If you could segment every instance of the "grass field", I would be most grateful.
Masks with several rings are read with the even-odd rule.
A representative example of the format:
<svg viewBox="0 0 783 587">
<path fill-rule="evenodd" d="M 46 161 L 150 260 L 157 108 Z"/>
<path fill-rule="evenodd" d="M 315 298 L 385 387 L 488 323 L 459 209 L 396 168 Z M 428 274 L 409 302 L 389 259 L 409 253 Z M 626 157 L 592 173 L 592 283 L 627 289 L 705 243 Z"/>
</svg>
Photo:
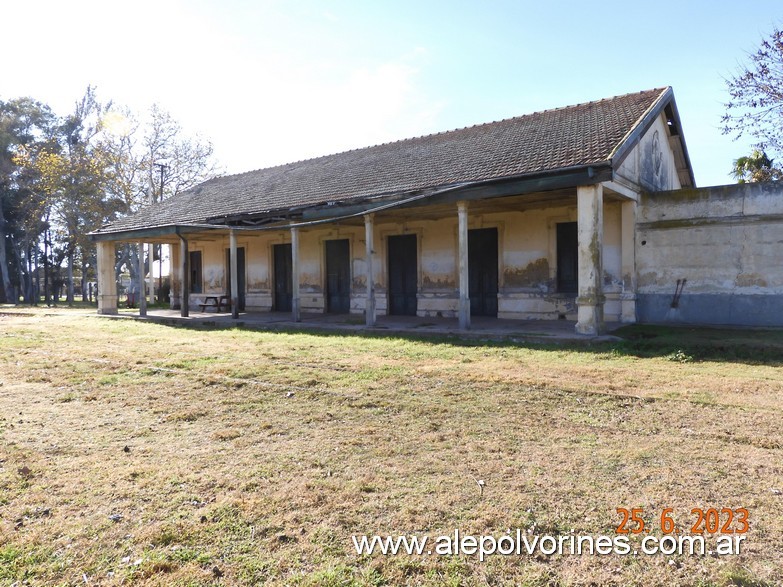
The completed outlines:
<svg viewBox="0 0 783 587">
<path fill-rule="evenodd" d="M 539 346 L 463 344 L 455 340 L 187 329 L 91 316 L 87 311 L 5 309 L 0 314 L 0 585 L 386 585 L 611 585 L 770 586 L 783 584 L 783 335 L 778 331 L 703 330 L 631 327 L 622 332 L 627 341 L 596 346 Z M 351 535 L 438 535 L 455 533 L 499 536 L 519 528 L 527 535 L 616 535 L 620 508 L 640 508 L 653 536 L 661 537 L 660 514 L 666 507 L 686 532 L 696 520 L 692 508 L 748 509 L 750 526 L 740 555 L 566 555 L 476 556 L 356 555 Z"/>
</svg>

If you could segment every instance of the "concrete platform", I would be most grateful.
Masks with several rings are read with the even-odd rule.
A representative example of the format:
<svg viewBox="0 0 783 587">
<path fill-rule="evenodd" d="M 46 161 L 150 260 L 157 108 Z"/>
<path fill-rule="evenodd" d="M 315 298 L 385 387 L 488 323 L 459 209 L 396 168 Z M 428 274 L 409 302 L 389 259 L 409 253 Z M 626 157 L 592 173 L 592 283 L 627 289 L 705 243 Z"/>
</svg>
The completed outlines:
<svg viewBox="0 0 783 587">
<path fill-rule="evenodd" d="M 199 312 L 191 311 L 189 317 L 181 317 L 179 310 L 150 309 L 145 317 L 140 317 L 137 312 L 121 311 L 119 315 L 105 317 L 141 320 L 171 325 L 228 328 L 234 327 L 263 330 L 314 330 L 319 331 L 392 334 L 408 336 L 444 336 L 470 340 L 499 340 L 541 342 L 592 342 L 620 340 L 612 335 L 588 336 L 575 333 L 575 321 L 563 320 L 507 320 L 483 317 L 472 317 L 470 330 L 459 330 L 457 318 L 429 318 L 406 316 L 379 316 L 373 328 L 366 328 L 363 314 L 303 314 L 301 322 L 294 322 L 290 313 L 267 312 L 261 313 L 241 313 L 237 319 L 232 319 L 231 313 Z M 619 323 L 606 323 L 606 331 L 610 333 L 622 325 Z"/>
</svg>

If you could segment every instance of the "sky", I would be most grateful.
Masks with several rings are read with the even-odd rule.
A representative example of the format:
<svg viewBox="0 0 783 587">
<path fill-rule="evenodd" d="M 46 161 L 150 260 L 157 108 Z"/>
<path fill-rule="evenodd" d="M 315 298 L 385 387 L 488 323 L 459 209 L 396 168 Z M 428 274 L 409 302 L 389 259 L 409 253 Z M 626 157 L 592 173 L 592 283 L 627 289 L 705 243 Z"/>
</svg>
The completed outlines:
<svg viewBox="0 0 783 587">
<path fill-rule="evenodd" d="M 753 140 L 722 135 L 720 119 L 728 98 L 726 82 L 775 26 L 783 26 L 783 2 L 758 0 L 748 10 L 723 0 L 562 2 L 435 0 L 252 0 L 136 0 L 127 3 L 104 0 L 27 0 L 2 4 L 4 58 L 0 76 L 0 101 L 28 95 L 51 106 L 59 115 L 70 112 L 89 84 L 97 87 L 98 98 L 126 106 L 141 116 L 154 103 L 173 114 L 188 134 L 210 139 L 223 172 L 235 173 L 657 87 L 672 86 L 698 186 L 729 184 L 733 159 L 750 153 Z"/>
</svg>

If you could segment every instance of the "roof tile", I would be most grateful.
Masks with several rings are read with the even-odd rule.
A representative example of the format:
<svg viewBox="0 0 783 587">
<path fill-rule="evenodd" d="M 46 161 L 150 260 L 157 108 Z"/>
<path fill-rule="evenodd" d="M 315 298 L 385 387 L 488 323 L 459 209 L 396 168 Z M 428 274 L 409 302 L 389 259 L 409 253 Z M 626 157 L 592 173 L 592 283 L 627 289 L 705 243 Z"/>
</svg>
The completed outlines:
<svg viewBox="0 0 783 587">
<path fill-rule="evenodd" d="M 216 217 L 277 212 L 335 201 L 346 201 L 448 186 L 464 182 L 498 179 L 605 162 L 647 111 L 668 88 L 660 88 L 449 131 L 369 147 L 254 171 L 212 179 L 162 202 L 110 223 L 98 232 L 109 232 L 175 224 L 204 223 Z"/>
</svg>

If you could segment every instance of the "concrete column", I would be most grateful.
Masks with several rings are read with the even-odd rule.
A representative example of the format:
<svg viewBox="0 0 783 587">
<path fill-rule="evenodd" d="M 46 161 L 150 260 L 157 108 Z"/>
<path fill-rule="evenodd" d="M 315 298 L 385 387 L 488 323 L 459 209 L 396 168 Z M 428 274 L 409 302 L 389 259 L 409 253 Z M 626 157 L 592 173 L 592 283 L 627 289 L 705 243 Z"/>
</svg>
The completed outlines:
<svg viewBox="0 0 783 587">
<path fill-rule="evenodd" d="M 374 282 L 373 262 L 374 244 L 374 214 L 368 214 L 364 216 L 365 224 L 366 258 L 366 304 L 365 308 L 366 320 L 366 326 L 370 328 L 375 326 L 376 316 L 376 304 Z"/>
<path fill-rule="evenodd" d="M 299 264 L 299 235 L 298 228 L 292 226 L 291 230 L 292 252 L 292 312 L 294 322 L 301 322 L 300 305 L 300 287 Z"/>
<path fill-rule="evenodd" d="M 115 243 L 111 241 L 99 241 L 97 244 L 97 268 L 98 290 L 98 314 L 118 314 L 117 306 L 118 300 L 116 279 L 115 272 Z"/>
<path fill-rule="evenodd" d="M 189 281 L 190 277 L 189 270 L 189 257 L 188 242 L 184 237 L 180 236 L 180 251 L 179 255 L 180 259 L 181 283 L 181 294 L 180 292 L 181 301 L 180 308 L 182 317 L 189 317 L 189 296 L 190 288 Z"/>
<path fill-rule="evenodd" d="M 149 274 L 148 278 L 149 282 L 148 290 L 150 303 L 153 304 L 155 303 L 155 273 L 153 267 L 154 261 L 154 257 L 155 245 L 149 242 L 148 246 L 149 268 Z"/>
<path fill-rule="evenodd" d="M 625 323 L 636 323 L 636 296 L 637 288 L 635 251 L 637 201 L 628 200 L 621 203 L 621 258 L 623 289 L 621 296 L 621 321 Z"/>
<path fill-rule="evenodd" d="M 181 287 L 182 271 L 180 255 L 180 250 L 178 246 L 170 245 L 170 309 L 181 309 Z"/>
<path fill-rule="evenodd" d="M 576 326 L 576 333 L 592 335 L 602 334 L 604 330 L 604 298 L 602 284 L 603 275 L 602 262 L 603 236 L 603 200 L 602 185 L 578 186 L 577 191 L 578 239 L 578 320 Z"/>
<path fill-rule="evenodd" d="M 237 319 L 239 315 L 239 288 L 237 252 L 237 242 L 236 233 L 234 230 L 230 230 L 229 237 L 230 249 L 229 253 L 230 259 L 230 276 L 232 319 Z"/>
<path fill-rule="evenodd" d="M 461 200 L 458 204 L 458 260 L 459 282 L 459 303 L 458 307 L 459 323 L 460 329 L 470 329 L 470 323 L 469 274 L 468 257 L 468 224 L 467 203 Z"/>
<path fill-rule="evenodd" d="M 138 244 L 138 253 L 139 291 L 139 316 L 147 316 L 147 311 L 146 288 L 144 269 L 144 243 L 140 242 Z"/>
</svg>

